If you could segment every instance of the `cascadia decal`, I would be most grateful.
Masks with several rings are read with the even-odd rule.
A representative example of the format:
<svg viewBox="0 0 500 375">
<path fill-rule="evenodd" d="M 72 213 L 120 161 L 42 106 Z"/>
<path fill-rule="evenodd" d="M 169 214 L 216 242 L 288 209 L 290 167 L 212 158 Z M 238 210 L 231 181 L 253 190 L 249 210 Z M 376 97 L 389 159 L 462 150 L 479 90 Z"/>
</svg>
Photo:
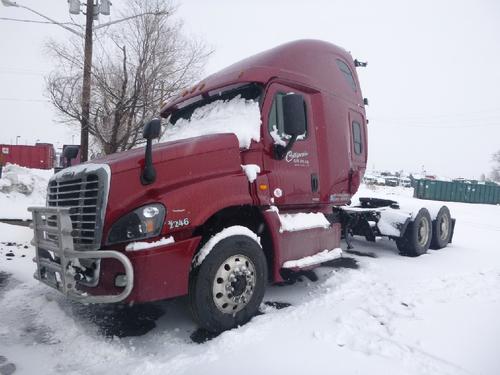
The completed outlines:
<svg viewBox="0 0 500 375">
<path fill-rule="evenodd" d="M 285 157 L 285 160 L 290 163 L 292 163 L 295 165 L 303 165 L 307 166 L 309 165 L 309 161 L 307 158 L 309 154 L 308 152 L 294 152 L 290 150 L 291 151 L 288 151 Z"/>
</svg>

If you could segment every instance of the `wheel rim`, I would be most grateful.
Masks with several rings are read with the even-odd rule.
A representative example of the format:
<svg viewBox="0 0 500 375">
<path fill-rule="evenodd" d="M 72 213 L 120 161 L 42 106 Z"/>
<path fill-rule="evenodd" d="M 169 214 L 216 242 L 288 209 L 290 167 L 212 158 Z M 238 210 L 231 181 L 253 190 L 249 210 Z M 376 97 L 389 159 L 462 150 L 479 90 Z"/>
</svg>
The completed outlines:
<svg viewBox="0 0 500 375">
<path fill-rule="evenodd" d="M 417 239 L 420 246 L 425 247 L 428 241 L 429 237 L 429 228 L 430 226 L 428 221 L 424 217 L 420 222 L 418 228 L 417 235 L 418 233 L 418 239 Z"/>
<path fill-rule="evenodd" d="M 233 314 L 243 309 L 250 301 L 255 289 L 256 275 L 255 267 L 252 261 L 247 257 L 243 255 L 234 255 L 225 260 L 220 266 L 217 271 L 213 283 L 213 301 L 220 312 L 227 314 Z"/>
<path fill-rule="evenodd" d="M 440 222 L 440 238 L 441 240 L 445 240 L 449 237 L 448 236 L 450 224 L 449 218 L 447 216 L 443 215 Z"/>
</svg>

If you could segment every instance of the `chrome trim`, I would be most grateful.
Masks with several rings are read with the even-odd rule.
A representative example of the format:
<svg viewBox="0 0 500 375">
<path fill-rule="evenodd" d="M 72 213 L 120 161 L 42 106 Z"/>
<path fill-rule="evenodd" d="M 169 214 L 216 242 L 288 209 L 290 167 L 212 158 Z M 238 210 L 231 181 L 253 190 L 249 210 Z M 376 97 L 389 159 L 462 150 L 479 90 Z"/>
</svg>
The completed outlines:
<svg viewBox="0 0 500 375">
<path fill-rule="evenodd" d="M 59 291 L 72 299 L 85 303 L 113 303 L 125 300 L 131 293 L 134 282 L 134 276 L 132 264 L 128 258 L 120 252 L 107 250 L 91 251 L 78 251 L 74 249 L 72 232 L 73 228 L 70 213 L 71 207 L 28 207 L 33 216 L 32 227 L 34 231 L 34 237 L 32 242 L 36 251 L 34 261 L 38 267 L 33 277 L 41 282 Z M 115 295 L 91 295 L 78 289 L 78 284 L 86 285 L 76 280 L 70 272 L 74 261 L 87 260 L 99 261 L 105 258 L 112 258 L 117 260 L 124 266 L 127 283 L 123 291 Z"/>
<path fill-rule="evenodd" d="M 90 163 L 78 165 L 61 170 L 50 179 L 47 194 L 47 207 L 66 207 L 74 209 L 70 213 L 74 230 L 73 237 L 75 250 L 81 250 L 88 251 L 99 250 L 102 241 L 104 221 L 105 217 L 109 194 L 109 189 L 111 181 L 111 174 L 110 167 L 106 164 L 95 164 Z M 98 179 L 92 180 L 86 179 L 91 175 L 95 175 Z M 93 195 L 89 197 L 85 196 L 90 193 Z M 69 198 L 71 194 L 76 196 Z M 93 212 L 84 212 L 89 210 Z"/>
</svg>

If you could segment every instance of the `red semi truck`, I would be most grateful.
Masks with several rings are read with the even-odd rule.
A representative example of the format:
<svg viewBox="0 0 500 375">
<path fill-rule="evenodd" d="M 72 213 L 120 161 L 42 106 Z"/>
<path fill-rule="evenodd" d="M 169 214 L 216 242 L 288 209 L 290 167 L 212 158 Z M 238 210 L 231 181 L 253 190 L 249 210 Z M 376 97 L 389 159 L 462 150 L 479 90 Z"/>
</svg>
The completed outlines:
<svg viewBox="0 0 500 375">
<path fill-rule="evenodd" d="M 162 108 L 161 116 L 167 119 L 166 140 L 154 145 L 152 141 L 160 136 L 161 120 L 153 120 L 144 127 L 147 146 L 65 169 L 49 181 L 47 207 L 32 207 L 37 279 L 74 299 L 87 303 L 146 302 L 188 295 L 193 316 L 200 326 L 212 331 L 228 329 L 247 322 L 258 310 L 267 283 L 282 283 L 295 272 L 314 267 L 341 256 L 341 236 L 349 242 L 351 235 L 364 235 L 369 241 L 383 235 L 395 239 L 402 255 L 418 256 L 430 247 L 445 247 L 451 240 L 454 222 L 445 206 L 431 214 L 426 208 L 405 211 L 392 201 L 362 198 L 356 207 L 348 206 L 364 174 L 367 158 L 367 138 L 365 106 L 356 72 L 357 62 L 343 49 L 327 42 L 304 40 L 289 43 L 248 58 L 208 77 Z M 238 117 L 248 106 L 257 117 L 256 128 L 246 131 L 248 124 Z M 208 123 L 208 116 L 215 113 L 219 120 Z M 219 119 L 229 112 L 229 122 Z"/>
</svg>

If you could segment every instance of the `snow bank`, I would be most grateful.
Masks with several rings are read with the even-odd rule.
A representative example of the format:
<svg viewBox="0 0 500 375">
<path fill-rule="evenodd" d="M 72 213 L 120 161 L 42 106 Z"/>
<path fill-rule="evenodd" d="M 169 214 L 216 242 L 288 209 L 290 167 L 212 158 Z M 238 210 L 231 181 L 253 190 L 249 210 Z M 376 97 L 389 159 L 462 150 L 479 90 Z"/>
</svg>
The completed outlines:
<svg viewBox="0 0 500 375">
<path fill-rule="evenodd" d="M 26 209 L 30 206 L 44 206 L 46 199 L 48 180 L 53 174 L 53 170 L 43 170 L 27 168 L 12 164 L 7 164 L 3 169 L 2 177 L 0 180 L 0 219 L 30 219 L 31 215 Z"/>
<path fill-rule="evenodd" d="M 246 227 L 237 225 L 238 226 L 232 226 L 224 229 L 220 232 L 213 236 L 202 248 L 194 259 L 193 262 L 193 267 L 198 267 L 209 254 L 218 242 L 222 240 L 231 236 L 238 235 L 243 235 L 251 238 L 261 246 L 260 239 L 256 234 Z"/>
<path fill-rule="evenodd" d="M 247 177 L 250 183 L 252 183 L 256 180 L 258 173 L 262 172 L 261 171 L 260 167 L 257 165 L 253 164 L 249 164 L 247 165 L 241 165 L 241 166 Z"/>
<path fill-rule="evenodd" d="M 297 231 L 315 228 L 328 228 L 330 225 L 330 223 L 322 213 L 297 213 L 295 214 L 279 214 L 279 217 L 281 225 L 280 232 L 288 231 L 289 232 Z"/>
<path fill-rule="evenodd" d="M 172 236 L 167 238 L 166 237 L 154 242 L 133 242 L 128 244 L 125 249 L 127 251 L 136 251 L 153 248 L 166 245 L 171 244 L 175 242 L 173 237 Z"/>
<path fill-rule="evenodd" d="M 227 133 L 233 133 L 238 137 L 240 148 L 249 148 L 252 140 L 256 142 L 260 141 L 260 133 L 261 119 L 259 105 L 256 101 L 244 99 L 238 96 L 229 101 L 224 101 L 220 100 L 206 105 L 195 110 L 189 120 L 183 119 L 179 119 L 175 125 L 170 125 L 166 130 L 161 138 L 161 142 L 178 140 L 201 136 L 205 135 Z"/>
<path fill-rule="evenodd" d="M 342 251 L 340 248 L 336 248 L 332 250 L 325 250 L 311 256 L 308 256 L 297 260 L 285 261 L 282 267 L 291 269 L 296 268 L 302 268 L 311 266 L 326 262 L 331 260 L 336 259 L 342 256 Z"/>
</svg>

